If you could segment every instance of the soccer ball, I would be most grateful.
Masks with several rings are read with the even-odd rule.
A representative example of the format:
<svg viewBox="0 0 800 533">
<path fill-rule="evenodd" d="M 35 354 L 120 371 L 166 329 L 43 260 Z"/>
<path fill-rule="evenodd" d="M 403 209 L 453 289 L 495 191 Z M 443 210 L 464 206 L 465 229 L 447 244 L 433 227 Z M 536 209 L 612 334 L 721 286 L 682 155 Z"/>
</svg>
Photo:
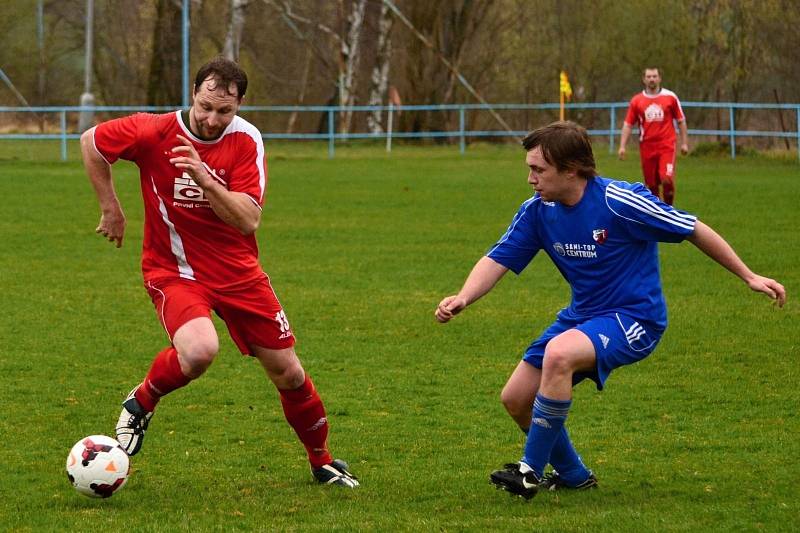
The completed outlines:
<svg viewBox="0 0 800 533">
<path fill-rule="evenodd" d="M 127 480 L 130 468 L 128 455 L 117 441 L 110 437 L 102 435 L 92 435 L 82 439 L 75 444 L 70 451 L 66 463 L 66 469 L 68 477 L 74 488 L 83 495 L 96 498 L 107 498 L 123 487 Z"/>
</svg>

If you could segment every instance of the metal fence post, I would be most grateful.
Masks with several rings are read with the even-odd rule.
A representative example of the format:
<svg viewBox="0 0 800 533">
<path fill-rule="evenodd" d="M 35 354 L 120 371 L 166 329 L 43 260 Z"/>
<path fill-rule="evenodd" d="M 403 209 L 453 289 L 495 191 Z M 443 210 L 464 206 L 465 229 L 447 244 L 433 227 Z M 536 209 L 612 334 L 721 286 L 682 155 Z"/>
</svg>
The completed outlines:
<svg viewBox="0 0 800 533">
<path fill-rule="evenodd" d="M 463 155 L 465 152 L 465 109 L 462 105 L 459 109 L 459 125 L 460 147 L 460 153 Z"/>
<path fill-rule="evenodd" d="M 335 153 L 334 141 L 335 139 L 334 114 L 334 111 L 331 107 L 328 111 L 328 135 L 329 141 L 328 152 L 329 158 L 333 158 Z"/>
<path fill-rule="evenodd" d="M 61 141 L 61 160 L 66 162 L 67 158 L 67 143 L 66 120 L 66 111 L 62 110 L 60 114 Z"/>
<path fill-rule="evenodd" d="M 729 118 L 730 140 L 731 158 L 734 159 L 736 158 L 736 143 L 735 139 L 734 108 L 732 105 L 729 109 Z"/>
</svg>

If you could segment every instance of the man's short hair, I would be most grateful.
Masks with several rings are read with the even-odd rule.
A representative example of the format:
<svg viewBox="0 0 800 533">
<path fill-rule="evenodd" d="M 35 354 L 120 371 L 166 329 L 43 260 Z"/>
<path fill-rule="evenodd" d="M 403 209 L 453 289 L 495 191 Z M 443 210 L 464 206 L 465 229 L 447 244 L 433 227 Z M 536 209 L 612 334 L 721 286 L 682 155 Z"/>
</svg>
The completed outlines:
<svg viewBox="0 0 800 533">
<path fill-rule="evenodd" d="M 659 67 L 652 66 L 648 66 L 643 69 L 642 73 L 643 77 L 645 75 L 647 70 L 655 70 L 661 78 L 662 74 L 661 71 Z"/>
<path fill-rule="evenodd" d="M 243 69 L 235 62 L 218 55 L 213 59 L 202 66 L 198 71 L 195 79 L 194 86 L 195 92 L 199 90 L 205 80 L 211 77 L 215 80 L 217 86 L 225 89 L 230 94 L 229 88 L 232 83 L 236 85 L 237 91 L 237 96 L 240 101 L 243 98 L 246 92 L 248 81 L 247 76 Z"/>
<path fill-rule="evenodd" d="M 528 151 L 540 146 L 544 160 L 556 167 L 559 172 L 570 171 L 575 171 L 578 176 L 588 179 L 597 175 L 591 143 L 587 131 L 579 125 L 571 121 L 558 121 L 537 129 L 526 135 L 522 142 L 523 148 Z"/>
</svg>

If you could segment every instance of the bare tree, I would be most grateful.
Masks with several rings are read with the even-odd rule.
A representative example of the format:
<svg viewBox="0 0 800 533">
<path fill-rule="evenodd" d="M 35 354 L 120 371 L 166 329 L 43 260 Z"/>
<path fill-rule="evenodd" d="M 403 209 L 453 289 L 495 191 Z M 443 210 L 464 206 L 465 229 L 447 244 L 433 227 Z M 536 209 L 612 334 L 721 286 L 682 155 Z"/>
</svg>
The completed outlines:
<svg viewBox="0 0 800 533">
<path fill-rule="evenodd" d="M 243 28 L 246 20 L 246 10 L 249 4 L 250 0 L 231 0 L 230 6 L 230 20 L 223 50 L 223 56 L 233 61 L 238 61 Z"/>
<path fill-rule="evenodd" d="M 157 0 L 156 17 L 153 33 L 153 46 L 150 63 L 150 69 L 147 92 L 147 104 L 152 105 L 175 105 L 181 102 L 182 90 L 181 23 L 181 2 L 177 0 Z"/>
<path fill-rule="evenodd" d="M 798 0 L 663 0 L 659 2 L 619 2 L 615 0 L 490 0 L 240 0 L 190 0 L 192 23 L 191 43 L 192 61 L 206 60 L 208 54 L 223 50 L 249 65 L 252 84 L 249 100 L 281 104 L 385 103 L 389 84 L 396 87 L 404 102 L 428 104 L 478 101 L 497 102 L 552 102 L 558 96 L 558 69 L 566 68 L 580 101 L 623 101 L 640 89 L 641 68 L 648 64 L 663 67 L 665 84 L 687 100 L 774 102 L 776 91 L 781 102 L 800 101 L 800 54 L 789 52 L 800 47 Z M 180 13 L 183 0 L 95 0 L 95 34 L 93 88 L 99 103 L 111 105 L 177 104 L 181 95 L 181 39 Z M 22 95 L 45 106 L 74 104 L 83 76 L 85 0 L 44 0 L 43 33 L 37 34 L 36 1 L 6 0 L 0 21 L 0 65 Z M 453 129 L 456 116 L 441 112 L 409 111 L 395 125 L 400 131 Z M 728 110 L 689 108 L 688 119 L 694 129 L 727 129 Z M 496 111 L 517 130 L 530 128 L 555 118 L 550 110 Z M 738 129 L 780 129 L 778 113 L 747 111 L 733 115 Z M 385 129 L 386 116 L 358 114 L 334 116 L 337 131 L 368 127 L 370 132 Z M 329 131 L 329 113 L 297 113 L 282 125 L 292 131 Z M 570 117 L 588 126 L 609 124 L 607 110 L 570 110 Z M 466 124 L 469 129 L 496 128 L 498 121 L 489 111 L 467 111 Z M 256 113 L 248 116 L 266 130 L 276 128 L 271 115 Z M 0 80 L 0 103 L 11 106 L 18 101 Z M 394 6 L 409 20 L 407 25 L 398 14 L 388 18 L 385 6 Z M 794 113 L 785 116 L 787 132 L 796 126 Z M 42 43 L 44 58 L 36 54 L 37 39 Z M 363 5 L 363 20 L 356 20 Z M 474 87 L 477 97 L 462 80 Z"/>
<path fill-rule="evenodd" d="M 371 86 L 368 105 L 373 106 L 381 105 L 386 100 L 388 85 L 391 54 L 391 31 L 393 23 L 393 17 L 388 5 L 382 2 L 378 23 L 376 58 L 371 77 Z M 368 127 L 372 133 L 380 133 L 384 131 L 382 119 L 383 115 L 381 111 L 377 110 L 370 113 L 367 117 Z"/>
<path fill-rule="evenodd" d="M 295 35 L 307 43 L 330 70 L 333 83 L 336 91 L 328 100 L 329 105 L 336 103 L 345 108 L 355 105 L 357 101 L 357 93 L 361 50 L 360 45 L 365 18 L 367 0 L 338 0 L 336 7 L 336 24 L 339 30 L 334 30 L 326 23 L 322 11 L 314 9 L 312 14 L 304 15 L 297 11 L 294 2 L 287 0 L 264 0 L 264 2 L 279 11 L 283 20 Z M 339 117 L 339 131 L 344 132 L 350 131 L 352 124 L 353 110 L 343 109 Z M 325 35 L 332 46 L 326 49 L 322 45 L 319 35 Z M 331 62 L 331 51 L 334 51 L 335 59 Z M 290 117 L 292 126 L 295 121 Z"/>
<path fill-rule="evenodd" d="M 401 16 L 398 10 L 393 9 L 402 22 L 409 28 L 410 32 L 406 32 L 405 60 L 406 94 L 404 99 L 424 103 L 449 103 L 454 100 L 457 88 L 461 86 L 473 97 L 483 101 L 477 89 L 466 81 L 470 75 L 463 62 L 465 57 L 471 59 L 468 49 L 486 47 L 486 40 L 495 37 L 482 32 L 484 28 L 501 13 L 501 5 L 491 2 L 479 2 L 472 0 L 447 0 L 442 2 L 412 3 Z M 405 120 L 406 126 L 415 131 L 448 129 L 451 112 L 411 112 Z M 493 118 L 505 126 L 503 119 L 490 110 Z"/>
<path fill-rule="evenodd" d="M 317 81 L 321 79 L 328 81 L 329 87 L 320 87 L 317 82 L 317 89 L 329 95 L 325 97 L 327 105 L 334 105 L 339 98 L 339 90 L 341 66 L 341 55 L 335 51 L 341 47 L 342 38 L 339 33 L 333 30 L 330 25 L 325 23 L 326 10 L 315 9 L 313 14 L 305 15 L 296 11 L 293 3 L 289 0 L 263 0 L 265 4 L 271 7 L 279 13 L 281 21 L 293 33 L 295 37 L 307 46 L 307 52 L 304 72 L 301 82 L 301 88 L 296 103 L 302 103 L 305 97 L 309 71 L 311 64 L 311 52 L 322 63 L 324 75 L 315 77 Z M 317 132 L 328 132 L 328 113 L 323 112 L 320 117 Z M 297 114 L 291 113 L 287 127 L 291 131 L 294 127 Z M 340 11 L 336 9 L 336 15 L 340 15 Z M 331 45 L 326 47 L 326 42 Z"/>
<path fill-rule="evenodd" d="M 309 46 L 307 50 L 302 74 L 300 84 L 300 89 L 297 98 L 297 105 L 303 105 L 307 88 L 312 57 L 312 50 Z M 287 125 L 286 133 L 293 133 L 298 114 L 298 111 L 293 111 L 290 115 Z"/>
<path fill-rule="evenodd" d="M 360 50 L 359 45 L 365 16 L 366 0 L 350 0 L 351 7 L 346 17 L 346 26 L 343 32 L 344 38 L 340 40 L 340 80 L 339 84 L 340 104 L 345 107 L 340 125 L 341 132 L 349 132 L 351 126 L 353 111 L 349 108 L 356 103 L 357 70 L 360 57 Z M 339 0 L 340 10 L 340 15 L 344 21 L 345 4 L 345 0 Z"/>
</svg>

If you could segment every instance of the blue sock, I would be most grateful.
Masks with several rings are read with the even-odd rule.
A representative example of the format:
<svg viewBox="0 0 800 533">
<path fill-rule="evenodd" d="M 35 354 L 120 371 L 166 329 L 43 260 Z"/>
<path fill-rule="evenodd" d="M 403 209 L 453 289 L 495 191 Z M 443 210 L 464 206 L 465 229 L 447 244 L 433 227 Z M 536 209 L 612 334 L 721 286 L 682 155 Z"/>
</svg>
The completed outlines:
<svg viewBox="0 0 800 533">
<path fill-rule="evenodd" d="M 567 432 L 566 427 L 562 426 L 560 433 L 553 446 L 550 456 L 550 463 L 564 481 L 569 485 L 576 486 L 587 480 L 590 474 L 588 469 L 584 465 L 580 456 L 573 446 Z"/>
<path fill-rule="evenodd" d="M 539 393 L 535 399 L 531 426 L 529 430 L 522 461 L 532 468 L 536 475 L 542 477 L 545 465 L 550 462 L 550 457 L 554 444 L 559 437 L 571 404 L 571 400 L 564 401 L 548 399 Z"/>
</svg>

